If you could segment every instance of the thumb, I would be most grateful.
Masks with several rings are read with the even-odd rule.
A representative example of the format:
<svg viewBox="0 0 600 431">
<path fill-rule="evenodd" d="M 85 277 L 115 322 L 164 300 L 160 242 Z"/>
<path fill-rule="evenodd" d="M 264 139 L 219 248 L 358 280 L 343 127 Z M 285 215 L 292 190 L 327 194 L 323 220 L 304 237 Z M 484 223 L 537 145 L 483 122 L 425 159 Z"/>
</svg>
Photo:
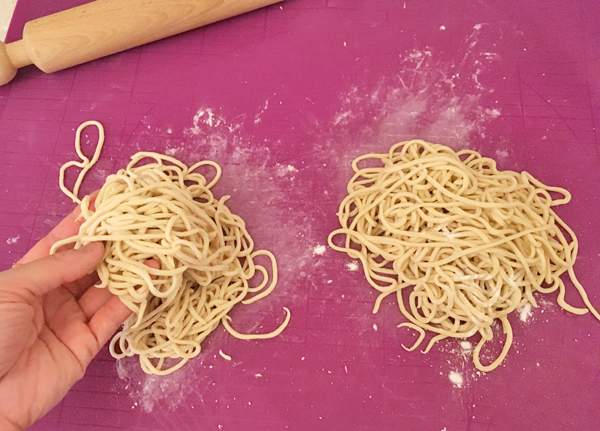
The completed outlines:
<svg viewBox="0 0 600 431">
<path fill-rule="evenodd" d="M 36 296 L 41 296 L 54 289 L 64 284 L 76 281 L 93 272 L 102 259 L 104 248 L 101 243 L 91 243 L 79 249 L 72 249 L 39 259 L 29 263 L 17 266 L 0 274 L 0 290 L 6 289 L 18 292 L 24 289 Z"/>
</svg>

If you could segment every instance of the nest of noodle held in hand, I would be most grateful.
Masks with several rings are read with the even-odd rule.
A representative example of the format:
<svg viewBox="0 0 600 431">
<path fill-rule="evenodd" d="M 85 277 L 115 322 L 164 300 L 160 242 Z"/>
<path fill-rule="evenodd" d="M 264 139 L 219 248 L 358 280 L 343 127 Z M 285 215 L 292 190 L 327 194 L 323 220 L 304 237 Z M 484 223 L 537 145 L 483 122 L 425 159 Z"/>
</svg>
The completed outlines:
<svg viewBox="0 0 600 431">
<path fill-rule="evenodd" d="M 221 175 L 221 168 L 215 162 L 203 161 L 189 167 L 174 158 L 154 153 L 137 153 L 126 168 L 108 178 L 96 197 L 93 210 L 88 196 L 80 202 L 84 221 L 77 236 L 55 244 L 54 250 L 66 244 L 75 242 L 76 247 L 95 241 L 104 241 L 106 250 L 105 257 L 98 270 L 100 288 L 107 288 L 133 311 L 133 315 L 111 341 L 110 351 L 117 358 L 138 355 L 142 369 L 149 374 L 169 374 L 200 353 L 202 341 L 221 323 L 235 337 L 245 339 L 268 338 L 278 335 L 287 325 L 290 315 L 287 309 L 285 321 L 273 332 L 266 334 L 240 334 L 230 324 L 228 314 L 237 303 L 250 304 L 268 295 L 277 283 L 277 268 L 274 256 L 269 251 L 254 251 L 254 245 L 242 219 L 226 207 L 227 196 L 216 200 L 211 190 Z M 254 261 L 259 256 L 265 256 L 272 266 L 270 278 L 268 269 Z M 212 168 L 215 174 L 210 181 L 197 170 Z M 250 286 L 252 281 L 258 273 L 259 285 Z M 65 179 L 61 172 L 61 185 Z"/>
<path fill-rule="evenodd" d="M 377 313 L 382 299 L 395 294 L 400 311 L 407 321 L 398 326 L 412 328 L 419 334 L 416 342 L 408 350 L 419 348 L 428 333 L 432 335 L 423 352 L 428 352 L 436 342 L 448 337 L 463 339 L 479 334 L 480 338 L 473 352 L 474 365 L 481 371 L 488 372 L 499 366 L 509 351 L 512 341 L 512 330 L 508 318 L 509 314 L 527 304 L 536 305 L 534 294 L 558 292 L 558 303 L 563 309 L 576 314 L 593 313 L 596 318 L 600 317 L 589 301 L 573 270 L 578 248 L 576 235 L 554 211 L 553 207 L 570 202 L 570 195 L 566 189 L 546 186 L 526 172 L 498 171 L 495 161 L 471 150 L 455 151 L 445 146 L 414 140 L 393 145 L 387 154 L 369 154 L 356 158 L 352 164 L 354 174 L 347 187 L 348 194 L 340 205 L 338 215 L 341 227 L 330 234 L 329 241 L 331 247 L 361 261 L 368 283 L 379 292 L 373 311 Z M 500 321 L 504 334 L 504 345 L 498 357 L 489 364 L 483 364 L 480 358 L 482 347 L 494 337 L 493 323 Z M 566 272 L 588 308 L 575 308 L 565 301 L 565 284 L 561 278 Z"/>
</svg>

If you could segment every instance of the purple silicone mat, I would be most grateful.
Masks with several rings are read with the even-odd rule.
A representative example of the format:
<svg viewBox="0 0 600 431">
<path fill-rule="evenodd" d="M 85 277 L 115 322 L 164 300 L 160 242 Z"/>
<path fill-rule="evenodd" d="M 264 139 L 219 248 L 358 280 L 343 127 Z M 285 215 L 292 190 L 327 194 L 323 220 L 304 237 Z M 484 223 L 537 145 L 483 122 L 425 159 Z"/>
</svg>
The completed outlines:
<svg viewBox="0 0 600 431">
<path fill-rule="evenodd" d="M 236 341 L 219 329 L 205 346 L 205 352 L 179 373 L 163 378 L 145 377 L 134 360 L 117 364 L 104 350 L 61 404 L 36 426 L 35 430 L 392 430 L 594 430 L 600 428 L 600 324 L 590 316 L 575 317 L 561 311 L 550 294 L 528 318 L 514 317 L 515 343 L 504 365 L 489 375 L 478 375 L 455 342 L 442 343 L 427 355 L 404 352 L 399 343 L 410 341 L 411 335 L 395 327 L 401 320 L 391 299 L 376 316 L 370 311 L 375 296 L 350 260 L 325 248 L 327 233 L 336 226 L 336 210 L 350 175 L 349 160 L 363 152 L 385 150 L 392 143 L 413 136 L 461 147 L 470 146 L 496 158 L 502 167 L 530 171 L 545 182 L 569 187 L 574 202 L 559 211 L 580 236 L 580 254 L 575 267 L 593 302 L 600 305 L 600 193 L 600 159 L 597 127 L 600 114 L 600 3 L 595 0 L 566 1 L 552 0 L 288 0 L 283 4 L 66 71 L 47 76 L 32 68 L 21 71 L 16 81 L 0 89 L 0 144 L 3 160 L 0 175 L 0 262 L 6 268 L 72 208 L 56 187 L 59 164 L 74 158 L 73 133 L 80 122 L 92 118 L 104 122 L 108 140 L 101 161 L 85 185 L 91 191 L 139 149 L 169 152 L 189 162 L 205 158 L 216 160 L 225 167 L 219 193 L 232 195 L 231 206 L 245 218 L 258 246 L 270 249 L 278 256 L 281 272 L 279 287 L 267 301 L 234 311 L 238 328 L 257 331 L 272 328 L 283 317 L 281 306 L 288 305 L 294 314 L 288 330 L 278 339 L 259 342 Z M 71 6 L 77 1 L 19 0 L 10 36 L 14 40 L 27 19 Z M 447 375 L 453 370 L 463 375 L 464 387 L 454 388 Z M 220 348 L 234 358 L 229 363 L 216 354 Z M 567 298 L 579 302 L 571 290 Z"/>
</svg>

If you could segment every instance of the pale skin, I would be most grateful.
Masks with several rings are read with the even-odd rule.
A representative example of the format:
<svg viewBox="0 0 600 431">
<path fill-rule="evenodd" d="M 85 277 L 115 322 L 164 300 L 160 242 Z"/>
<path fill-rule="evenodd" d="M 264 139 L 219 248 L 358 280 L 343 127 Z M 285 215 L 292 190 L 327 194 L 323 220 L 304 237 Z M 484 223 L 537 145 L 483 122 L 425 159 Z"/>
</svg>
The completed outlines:
<svg viewBox="0 0 600 431">
<path fill-rule="evenodd" d="M 97 281 L 95 269 L 103 257 L 103 245 L 98 243 L 88 245 L 78 250 L 68 250 L 49 256 L 50 247 L 56 241 L 76 234 L 79 228 L 79 211 L 75 210 L 40 241 L 11 269 L 0 273 L 0 430 L 19 431 L 29 427 L 60 401 L 77 381 L 82 378 L 89 363 L 129 315 L 130 311 L 106 289 L 99 289 L 92 287 Z"/>
</svg>

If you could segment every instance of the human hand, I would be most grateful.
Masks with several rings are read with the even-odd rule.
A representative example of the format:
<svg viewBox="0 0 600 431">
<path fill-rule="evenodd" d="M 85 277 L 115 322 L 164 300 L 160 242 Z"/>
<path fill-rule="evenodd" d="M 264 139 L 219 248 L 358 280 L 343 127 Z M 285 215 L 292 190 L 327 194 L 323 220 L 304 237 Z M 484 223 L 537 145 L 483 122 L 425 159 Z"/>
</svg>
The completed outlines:
<svg viewBox="0 0 600 431">
<path fill-rule="evenodd" d="M 72 385 L 83 376 L 87 366 L 102 347 L 129 315 L 130 311 L 106 289 L 90 288 L 97 282 L 96 267 L 103 257 L 103 246 L 98 243 L 90 244 L 78 250 L 66 250 L 49 257 L 49 249 L 55 241 L 77 234 L 79 210 L 75 210 L 29 251 L 13 269 L 0 273 L 0 431 L 25 429 L 45 414 L 64 397 Z"/>
</svg>

